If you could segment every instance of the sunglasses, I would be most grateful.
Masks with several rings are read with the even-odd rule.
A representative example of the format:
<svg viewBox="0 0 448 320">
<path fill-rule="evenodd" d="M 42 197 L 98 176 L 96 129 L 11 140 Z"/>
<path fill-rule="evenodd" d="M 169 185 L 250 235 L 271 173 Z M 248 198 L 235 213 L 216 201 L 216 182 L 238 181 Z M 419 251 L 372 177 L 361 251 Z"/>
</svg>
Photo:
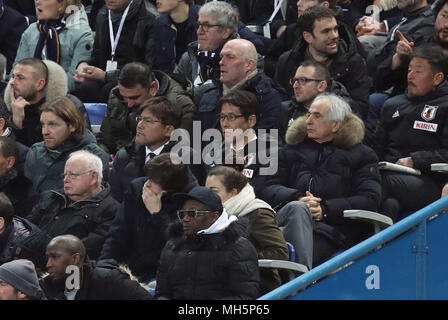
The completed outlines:
<svg viewBox="0 0 448 320">
<path fill-rule="evenodd" d="M 182 209 L 184 210 L 179 210 L 177 211 L 177 215 L 180 220 L 183 220 L 185 216 L 188 216 L 190 218 L 195 218 L 198 216 L 202 216 L 206 213 L 209 212 L 213 212 L 211 211 L 202 211 L 194 209 Z"/>
</svg>

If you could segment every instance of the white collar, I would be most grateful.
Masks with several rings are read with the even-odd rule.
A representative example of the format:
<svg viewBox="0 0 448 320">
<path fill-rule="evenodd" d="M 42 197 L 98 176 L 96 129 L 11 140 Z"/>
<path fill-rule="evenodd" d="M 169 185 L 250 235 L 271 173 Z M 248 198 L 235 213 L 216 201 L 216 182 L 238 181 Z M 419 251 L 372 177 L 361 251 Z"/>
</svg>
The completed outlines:
<svg viewBox="0 0 448 320">
<path fill-rule="evenodd" d="M 165 146 L 166 145 L 171 141 L 169 139 L 165 144 L 156 149 L 157 150 L 151 151 L 146 145 L 145 147 L 146 153 L 146 157 L 147 157 L 149 153 L 154 153 L 156 156 L 159 155 Z"/>
</svg>

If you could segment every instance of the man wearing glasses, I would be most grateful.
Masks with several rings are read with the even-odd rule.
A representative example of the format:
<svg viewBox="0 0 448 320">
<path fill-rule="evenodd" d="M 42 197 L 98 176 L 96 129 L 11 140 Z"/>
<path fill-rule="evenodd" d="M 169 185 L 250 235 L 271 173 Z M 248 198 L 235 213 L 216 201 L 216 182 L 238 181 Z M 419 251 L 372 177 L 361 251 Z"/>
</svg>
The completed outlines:
<svg viewBox="0 0 448 320">
<path fill-rule="evenodd" d="M 256 94 L 259 104 L 259 112 L 256 125 L 256 129 L 276 129 L 280 118 L 281 102 L 286 97 L 283 89 L 270 78 L 264 74 L 263 70 L 258 70 L 258 56 L 256 48 L 250 41 L 243 39 L 234 39 L 227 42 L 223 47 L 220 53 L 220 73 L 219 82 L 214 82 L 214 87 L 205 92 L 197 103 L 199 114 L 201 120 L 202 130 L 213 128 L 219 128 L 219 119 L 218 117 L 219 109 L 215 107 L 219 98 L 229 92 L 239 89 L 249 91 Z"/>
<path fill-rule="evenodd" d="M 141 111 L 140 115 L 136 117 L 137 124 L 135 137 L 130 144 L 119 150 L 115 157 L 109 178 L 112 189 L 112 195 L 118 201 L 122 202 L 126 189 L 132 180 L 145 175 L 144 168 L 145 164 L 155 157 L 163 153 L 170 153 L 177 141 L 170 141 L 170 138 L 174 131 L 180 126 L 182 117 L 182 109 L 177 105 L 166 98 L 161 96 L 148 99 L 141 106 Z M 195 165 L 191 164 L 189 167 L 196 178 L 200 182 L 205 181 L 205 173 L 202 173 L 201 164 Z M 191 157 L 193 157 L 192 149 L 188 149 Z"/>
<path fill-rule="evenodd" d="M 99 145 L 107 152 L 114 155 L 119 149 L 129 144 L 135 136 L 136 132 L 136 116 L 141 112 L 140 108 L 143 102 L 148 99 L 155 96 L 163 96 L 179 105 L 182 111 L 182 116 L 180 127 L 191 132 L 192 128 L 193 115 L 195 108 L 192 95 L 184 85 L 179 83 L 175 79 L 160 71 L 154 71 L 147 64 L 133 62 L 124 66 L 120 73 L 117 86 L 113 88 L 109 97 L 107 110 L 101 125 L 100 131 L 97 138 Z M 185 82 L 185 86 L 192 88 L 190 83 Z"/>
<path fill-rule="evenodd" d="M 292 78 L 299 65 L 304 61 L 310 59 L 324 64 L 328 69 L 332 78 L 338 81 L 344 85 L 348 91 L 354 102 L 350 106 L 356 114 L 360 115 L 363 120 L 367 118 L 371 80 L 367 73 L 366 65 L 357 48 L 356 39 L 351 42 L 351 38 L 345 36 L 336 19 L 336 14 L 333 10 L 320 6 L 314 6 L 305 10 L 298 19 L 298 23 L 302 31 L 301 36 L 297 43 L 292 49 L 285 52 L 279 57 L 274 78 L 280 85 L 286 89 L 290 96 L 293 92 L 293 87 L 287 82 Z"/>
<path fill-rule="evenodd" d="M 178 64 L 174 69 L 174 73 L 182 74 L 184 76 L 194 84 L 194 92 L 196 104 L 204 93 L 215 87 L 212 81 L 218 81 L 220 76 L 219 68 L 220 52 L 225 43 L 230 40 L 241 37 L 252 42 L 261 54 L 265 54 L 268 46 L 269 39 L 255 34 L 239 21 L 239 14 L 237 8 L 224 1 L 211 1 L 202 5 L 198 13 L 196 28 L 197 41 L 189 43 L 186 51 L 182 56 Z"/>
<path fill-rule="evenodd" d="M 103 163 L 99 157 L 85 150 L 81 150 L 71 153 L 65 165 L 64 172 L 61 176 L 63 183 L 63 190 L 48 190 L 42 194 L 39 202 L 33 209 L 31 214 L 26 218 L 46 232 L 50 238 L 64 234 L 72 234 L 78 237 L 83 241 L 90 259 L 97 260 L 109 229 L 118 209 L 118 203 L 112 198 L 110 186 L 106 183 L 102 184 L 103 176 Z"/>
<path fill-rule="evenodd" d="M 294 92 L 292 99 L 288 101 L 282 102 L 282 110 L 279 128 L 279 135 L 284 143 L 285 134 L 288 128 L 296 118 L 304 114 L 308 111 L 310 105 L 316 96 L 324 92 L 331 92 L 343 98 L 349 104 L 352 102 L 349 94 L 344 85 L 334 79 L 332 82 L 330 74 L 326 66 L 313 60 L 306 60 L 298 67 L 294 77 L 290 79 L 290 85 L 292 85 Z"/>
<path fill-rule="evenodd" d="M 179 220 L 171 225 L 169 230 L 170 239 L 162 252 L 160 264 L 157 275 L 156 297 L 164 299 L 190 299 L 195 300 L 226 299 L 256 299 L 259 295 L 259 279 L 258 260 L 256 250 L 247 238 L 247 234 L 244 225 L 234 216 L 229 217 L 222 205 L 219 196 L 210 189 L 205 187 L 194 187 L 190 192 L 175 195 L 183 204 L 182 209 L 177 212 Z"/>
<path fill-rule="evenodd" d="M 217 109 L 220 110 L 219 117 L 220 125 L 222 132 L 223 142 L 221 148 L 212 149 L 209 155 L 213 161 L 207 168 L 208 170 L 218 165 L 225 165 L 230 166 L 241 172 L 247 177 L 257 193 L 264 187 L 262 175 L 270 174 L 262 171 L 270 169 L 272 174 L 276 172 L 277 166 L 277 139 L 265 132 L 264 133 L 254 129 L 258 121 L 259 109 L 258 99 L 254 93 L 244 90 L 232 90 L 221 98 L 218 102 Z"/>
</svg>

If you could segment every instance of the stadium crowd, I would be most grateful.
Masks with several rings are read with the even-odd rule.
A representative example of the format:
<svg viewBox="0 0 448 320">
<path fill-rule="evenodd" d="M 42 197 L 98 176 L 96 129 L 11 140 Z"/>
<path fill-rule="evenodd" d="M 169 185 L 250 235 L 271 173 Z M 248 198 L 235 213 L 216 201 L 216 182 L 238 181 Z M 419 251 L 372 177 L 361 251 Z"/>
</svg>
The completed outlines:
<svg viewBox="0 0 448 320">
<path fill-rule="evenodd" d="M 0 0 L 0 299 L 64 300 L 189 299 L 255 299 L 279 286 L 286 280 L 281 270 L 259 267 L 259 259 L 291 260 L 310 269 L 373 235 L 373 225 L 344 217 L 344 210 L 356 209 L 376 212 L 390 217 L 395 222 L 448 194 L 447 177 L 430 169 L 433 163 L 448 163 L 448 0 L 284 0 L 281 6 L 265 0 L 223 1 L 157 0 Z M 105 106 L 105 114 L 99 129 L 91 124 L 89 113 L 92 106 Z"/>
</svg>

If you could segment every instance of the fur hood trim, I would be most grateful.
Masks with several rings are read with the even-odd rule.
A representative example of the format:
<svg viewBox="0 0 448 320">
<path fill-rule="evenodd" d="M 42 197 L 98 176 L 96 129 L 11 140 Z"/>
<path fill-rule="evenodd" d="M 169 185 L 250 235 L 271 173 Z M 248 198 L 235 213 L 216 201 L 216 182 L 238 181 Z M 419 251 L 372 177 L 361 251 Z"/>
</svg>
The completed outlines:
<svg viewBox="0 0 448 320">
<path fill-rule="evenodd" d="M 46 101 L 51 101 L 59 96 L 66 96 L 68 92 L 68 85 L 67 74 L 61 66 L 55 62 L 50 60 L 42 60 L 46 65 L 48 69 L 48 79 L 45 91 Z M 11 113 L 11 104 L 10 89 L 12 78 L 8 84 L 5 90 L 4 99 L 6 106 Z"/>
<path fill-rule="evenodd" d="M 348 119 L 348 120 L 343 123 L 340 129 L 336 134 L 332 144 L 342 148 L 350 148 L 362 142 L 364 138 L 365 128 L 363 121 L 359 117 L 354 114 L 351 114 Z M 285 138 L 287 144 L 293 146 L 302 143 L 307 136 L 306 116 L 301 116 L 294 121 L 288 129 L 286 133 Z"/>
</svg>

